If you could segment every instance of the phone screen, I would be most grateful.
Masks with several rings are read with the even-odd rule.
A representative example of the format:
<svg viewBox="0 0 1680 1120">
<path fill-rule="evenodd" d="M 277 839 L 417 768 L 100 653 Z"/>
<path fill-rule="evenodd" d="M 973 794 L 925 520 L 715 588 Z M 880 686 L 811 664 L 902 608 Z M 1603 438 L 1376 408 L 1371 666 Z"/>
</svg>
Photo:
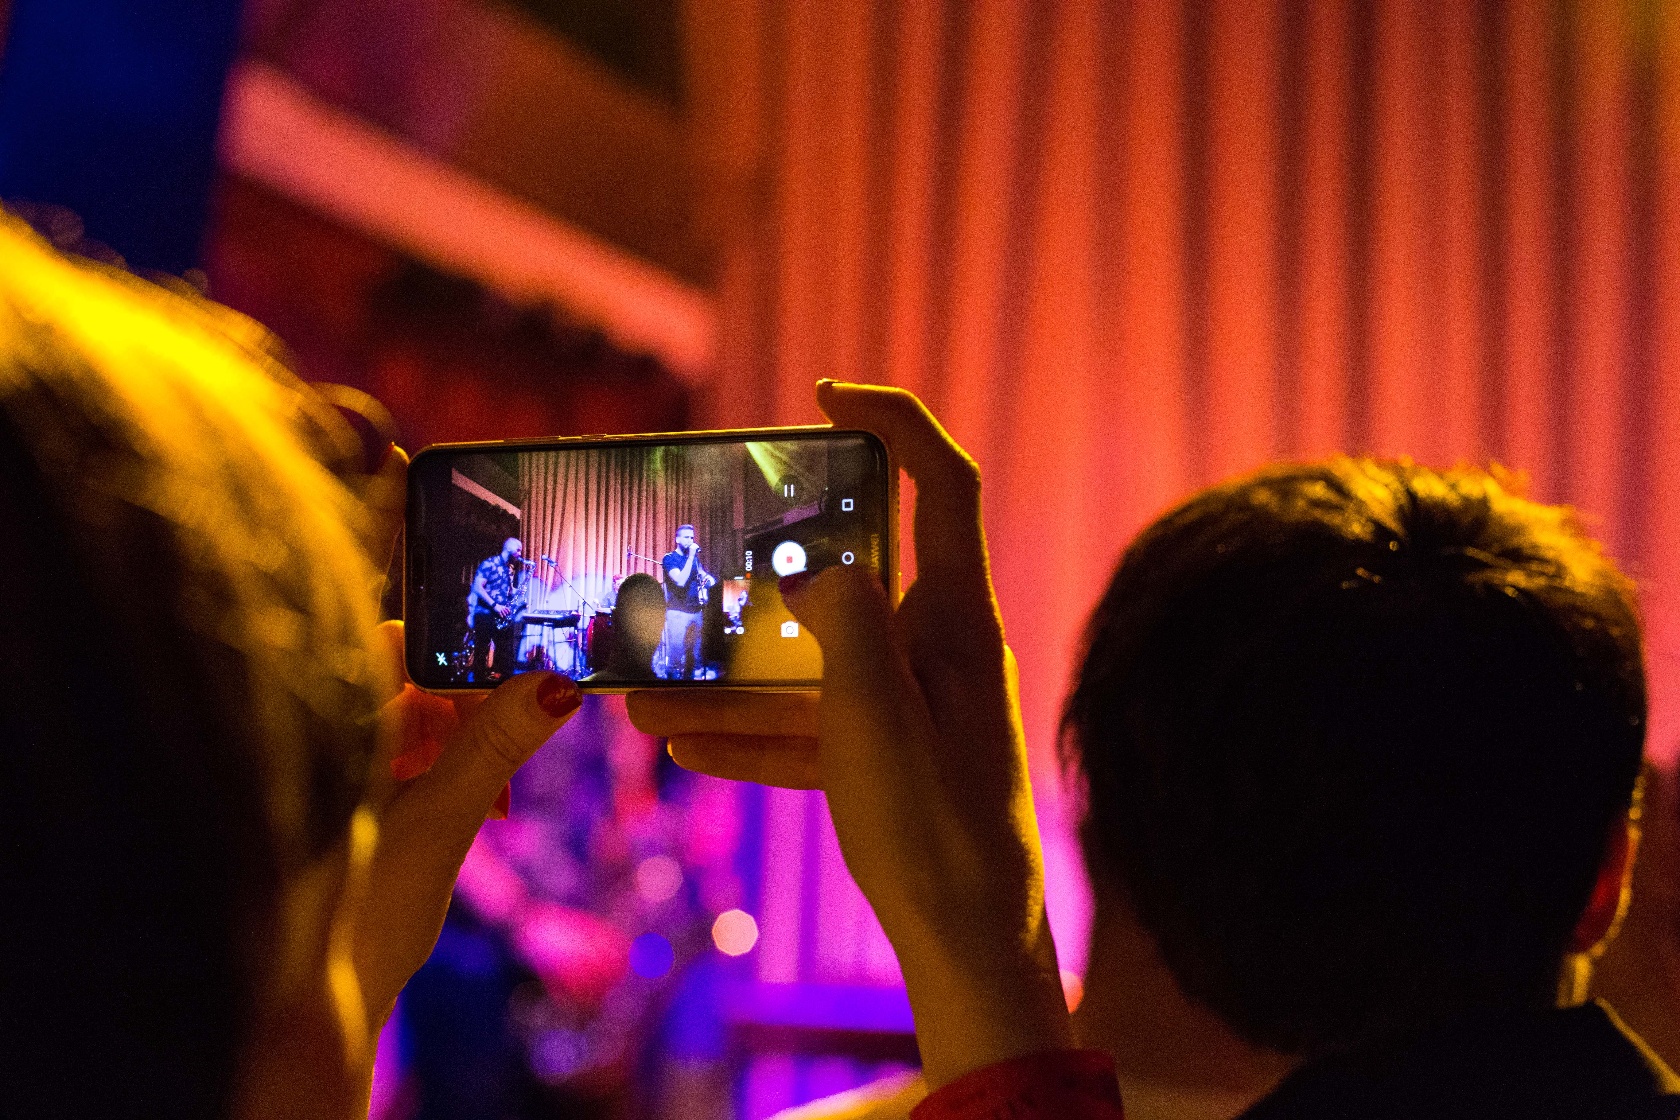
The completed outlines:
<svg viewBox="0 0 1680 1120">
<path fill-rule="evenodd" d="M 765 432 L 438 446 L 422 450 L 410 464 L 405 599 L 407 658 L 411 679 L 427 689 L 486 689 L 519 672 L 553 670 L 599 690 L 669 686 L 815 688 L 822 676 L 821 650 L 782 604 L 779 577 L 839 565 L 860 565 L 880 579 L 893 570 L 891 489 L 885 448 L 872 434 L 821 429 L 790 429 Z"/>
</svg>

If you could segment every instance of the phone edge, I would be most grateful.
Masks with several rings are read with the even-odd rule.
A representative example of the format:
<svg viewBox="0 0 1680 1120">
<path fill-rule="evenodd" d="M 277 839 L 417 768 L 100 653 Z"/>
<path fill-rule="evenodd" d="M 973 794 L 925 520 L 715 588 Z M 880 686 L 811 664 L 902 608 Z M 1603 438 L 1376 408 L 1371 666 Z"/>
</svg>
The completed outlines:
<svg viewBox="0 0 1680 1120">
<path fill-rule="evenodd" d="M 418 476 L 412 466 L 430 453 L 467 450 L 585 444 L 596 445 L 641 442 L 672 442 L 702 438 L 738 438 L 744 436 L 811 435 L 862 436 L 870 438 L 885 464 L 887 499 L 883 526 L 886 545 L 883 551 L 883 586 L 894 609 L 903 598 L 902 577 L 899 564 L 900 469 L 890 446 L 878 433 L 866 429 L 836 428 L 830 425 L 799 425 L 678 432 L 537 437 L 506 440 L 440 442 L 424 445 L 412 455 L 405 485 L 402 572 L 402 620 L 404 627 L 404 673 L 407 684 L 428 695 L 458 697 L 489 694 L 491 688 L 459 687 L 428 687 L 415 680 L 411 659 L 417 647 L 411 641 L 412 628 L 408 625 L 411 565 L 408 544 L 413 538 L 410 514 L 414 507 L 413 492 Z M 812 685 L 805 682 L 706 685 L 695 690 L 695 682 L 659 681 L 593 684 L 571 678 L 581 692 L 602 695 L 623 695 L 636 691 L 686 689 L 709 692 L 723 691 L 799 693 L 820 692 L 820 678 Z"/>
</svg>

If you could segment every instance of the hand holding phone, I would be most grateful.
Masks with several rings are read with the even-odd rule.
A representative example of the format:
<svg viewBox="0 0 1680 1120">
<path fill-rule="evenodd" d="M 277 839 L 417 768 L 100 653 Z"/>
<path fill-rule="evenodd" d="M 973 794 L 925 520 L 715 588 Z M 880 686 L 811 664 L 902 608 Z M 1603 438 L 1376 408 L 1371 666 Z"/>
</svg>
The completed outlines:
<svg viewBox="0 0 1680 1120">
<path fill-rule="evenodd" d="M 819 383 L 819 403 L 837 424 L 878 432 L 917 485 L 916 540 L 919 576 L 897 607 L 877 583 L 846 567 L 785 576 L 779 589 L 798 623 L 814 632 L 825 655 L 821 695 L 632 693 L 630 718 L 646 733 L 666 736 L 679 764 L 715 775 L 825 791 L 848 868 L 872 904 L 900 959 L 912 1002 L 926 1075 L 933 1088 L 992 1061 L 1069 1044 L 1070 1030 L 1043 899 L 1043 870 L 1020 717 L 1014 661 L 1007 648 L 989 576 L 976 467 L 913 395 L 898 390 Z"/>
<path fill-rule="evenodd" d="M 352 828 L 357 882 L 352 913 L 355 978 L 372 1037 L 381 1029 L 402 986 L 433 950 L 463 856 L 515 770 L 577 708 L 577 695 L 563 682 L 541 677 L 526 678 L 493 697 L 465 696 L 450 700 L 425 695 L 403 684 L 403 624 L 392 622 L 382 625 L 370 648 L 388 700 L 380 712 L 380 750 L 358 819 L 376 821 L 376 828 Z M 375 471 L 354 483 L 366 512 L 359 539 L 377 570 L 387 567 L 403 524 L 408 455 L 393 444 Z"/>
</svg>

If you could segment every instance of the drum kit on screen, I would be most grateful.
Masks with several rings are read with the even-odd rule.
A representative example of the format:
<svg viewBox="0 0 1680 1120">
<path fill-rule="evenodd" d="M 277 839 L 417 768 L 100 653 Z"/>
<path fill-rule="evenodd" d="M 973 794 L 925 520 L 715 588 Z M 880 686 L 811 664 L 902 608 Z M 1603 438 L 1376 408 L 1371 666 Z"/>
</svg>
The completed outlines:
<svg viewBox="0 0 1680 1120">
<path fill-rule="evenodd" d="M 584 675 L 605 664 L 610 652 L 613 618 L 612 608 L 584 605 L 580 610 L 561 612 L 527 611 L 522 620 L 525 626 L 525 644 L 537 637 L 535 645 L 545 652 L 547 664 L 530 667 L 548 669 L 574 675 Z"/>
<path fill-rule="evenodd" d="M 576 677 L 584 676 L 605 666 L 610 656 L 613 630 L 614 603 L 593 601 L 546 555 L 531 564 L 542 564 L 574 594 L 578 602 L 577 609 L 558 611 L 531 609 L 523 614 L 521 651 L 527 659 L 540 648 L 544 664 L 527 667 L 548 669 Z M 611 582 L 615 591 L 622 577 Z M 627 552 L 627 559 L 635 555 Z"/>
</svg>

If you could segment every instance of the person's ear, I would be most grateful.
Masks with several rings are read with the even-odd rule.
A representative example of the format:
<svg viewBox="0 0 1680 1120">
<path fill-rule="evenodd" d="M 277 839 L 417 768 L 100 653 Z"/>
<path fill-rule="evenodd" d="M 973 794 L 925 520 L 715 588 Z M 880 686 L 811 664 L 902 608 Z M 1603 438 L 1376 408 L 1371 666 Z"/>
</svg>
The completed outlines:
<svg viewBox="0 0 1680 1120">
<path fill-rule="evenodd" d="M 1600 951 L 1613 937 L 1627 909 L 1631 896 L 1631 879 L 1640 836 L 1638 825 L 1630 814 L 1612 826 L 1593 891 L 1571 937 L 1570 953 L 1593 954 Z"/>
</svg>

